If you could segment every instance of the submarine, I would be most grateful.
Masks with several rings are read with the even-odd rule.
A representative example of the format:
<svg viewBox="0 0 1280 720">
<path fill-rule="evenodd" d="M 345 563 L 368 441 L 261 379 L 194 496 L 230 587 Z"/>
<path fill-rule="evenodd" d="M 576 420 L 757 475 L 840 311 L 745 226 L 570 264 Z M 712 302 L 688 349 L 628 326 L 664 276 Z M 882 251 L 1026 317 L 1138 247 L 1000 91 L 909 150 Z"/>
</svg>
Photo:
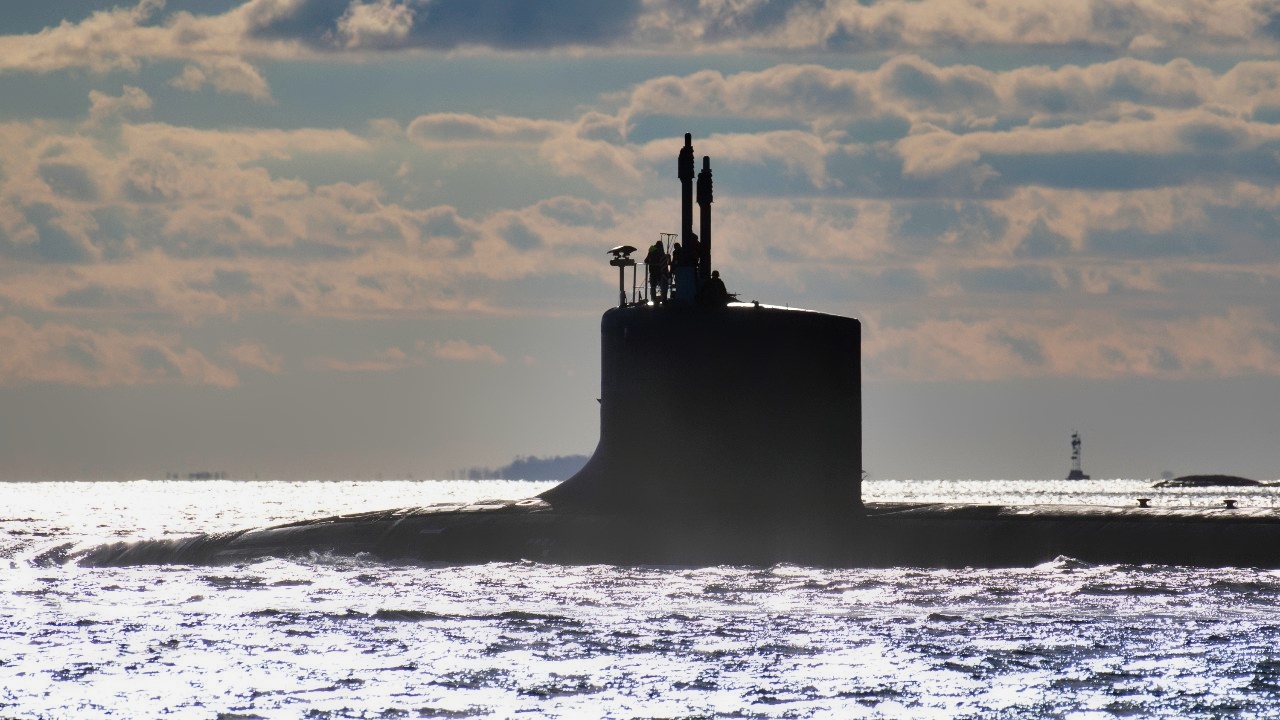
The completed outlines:
<svg viewBox="0 0 1280 720">
<path fill-rule="evenodd" d="M 681 231 L 670 261 L 646 257 L 645 293 L 638 292 L 636 248 L 623 244 L 608 251 L 619 274 L 619 302 L 601 315 L 600 431 L 596 450 L 579 472 L 534 498 L 401 508 L 301 520 L 263 528 L 106 544 L 75 552 L 71 560 L 82 566 L 122 566 L 146 564 L 235 564 L 262 558 L 320 553 L 369 556 L 389 561 L 461 564 L 525 560 L 552 563 L 692 566 L 793 564 L 834 567 L 1015 567 L 1036 565 L 1064 556 L 1090 563 L 1280 568 L 1280 509 L 1239 507 L 1231 500 L 1218 507 L 1152 507 L 1143 499 L 1131 506 L 991 505 L 952 503 L 870 503 L 862 500 L 861 322 L 854 318 L 737 300 L 725 291 L 712 267 L 712 173 L 708 156 L 697 174 L 691 135 L 686 134 L 676 162 L 681 189 Z M 698 232 L 692 227 L 695 198 L 700 212 Z M 628 268 L 632 274 L 632 293 L 624 285 Z"/>
</svg>

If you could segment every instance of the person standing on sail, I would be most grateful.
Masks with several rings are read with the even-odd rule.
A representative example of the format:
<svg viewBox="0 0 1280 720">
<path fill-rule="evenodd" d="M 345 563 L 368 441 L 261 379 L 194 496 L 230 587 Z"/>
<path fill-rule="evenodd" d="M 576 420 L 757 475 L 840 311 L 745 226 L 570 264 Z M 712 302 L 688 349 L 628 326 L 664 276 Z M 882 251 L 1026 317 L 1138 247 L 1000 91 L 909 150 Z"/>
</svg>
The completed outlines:
<svg viewBox="0 0 1280 720">
<path fill-rule="evenodd" d="M 661 240 L 651 246 L 644 260 L 646 267 L 649 286 L 649 299 L 655 303 L 665 302 L 667 286 L 667 270 L 668 260 L 663 243 Z"/>
</svg>

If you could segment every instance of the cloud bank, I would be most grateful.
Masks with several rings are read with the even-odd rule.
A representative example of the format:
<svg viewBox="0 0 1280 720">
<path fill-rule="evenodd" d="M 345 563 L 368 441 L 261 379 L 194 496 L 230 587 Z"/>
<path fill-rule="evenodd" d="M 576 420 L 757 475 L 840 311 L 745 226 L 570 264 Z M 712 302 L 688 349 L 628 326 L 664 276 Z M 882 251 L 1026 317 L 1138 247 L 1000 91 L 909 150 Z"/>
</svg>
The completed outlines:
<svg viewBox="0 0 1280 720">
<path fill-rule="evenodd" d="M 842 55 L 870 52 L 892 54 L 991 47 L 1005 49 L 1084 48 L 1112 54 L 1219 54 L 1230 52 L 1275 56 L 1280 14 L 1264 0 L 1186 0 L 1176 3 L 1142 0 L 1103 3 L 1006 0 L 891 0 L 861 4 L 842 0 L 760 0 L 690 4 L 676 0 L 626 0 L 608 3 L 562 0 L 529 3 L 516 0 L 251 0 L 218 14 L 166 7 L 163 0 L 140 0 L 134 7 L 104 8 L 31 34 L 0 36 L 0 72 L 47 73 L 81 68 L 94 73 L 136 72 L 146 63 L 185 63 L 170 85 L 192 92 L 206 87 L 269 102 L 270 90 L 258 62 L 405 52 L 667 52 L 716 54 L 759 51 Z"/>
<path fill-rule="evenodd" d="M 601 250 L 624 241 L 639 246 L 675 229 L 673 161 L 683 129 L 695 130 L 697 153 L 712 155 L 716 174 L 718 259 L 733 290 L 766 302 L 786 302 L 865 317 L 868 376 L 919 379 L 1069 376 L 1174 378 L 1274 374 L 1280 369 L 1280 321 L 1271 301 L 1280 278 L 1280 76 L 1274 14 L 1265 2 L 1063 3 L 943 2 L 552 3 L 253 0 L 216 15 L 153 2 L 102 10 L 31 34 L 0 36 L 0 74 L 88 71 L 104 78 L 75 120 L 11 119 L 0 124 L 0 316 L 11 348 L 0 383 L 233 385 L 242 373 L 282 374 L 295 367 L 373 372 L 455 360 L 499 366 L 524 354 L 457 337 L 428 338 L 419 348 L 379 343 L 342 360 L 315 354 L 295 364 L 277 344 L 240 336 L 198 351 L 187 337 L 210 324 L 259 317 L 371 323 L 426 316 L 494 318 L 594 314 L 613 283 Z M 272 103 L 267 62 L 297 68 L 405 54 L 516 53 L 530 63 L 562 53 L 636 55 L 677 50 L 683 53 L 774 52 L 752 68 L 647 74 L 587 103 L 542 114 L 506 107 L 486 113 L 423 103 L 411 118 L 383 118 L 374 107 L 357 127 L 312 127 L 298 111 L 282 126 L 199 126 L 159 117 L 161 93 L 212 91 Z M 1048 47 L 1063 49 L 1073 62 L 981 62 L 981 47 L 1027 57 Z M 164 67 L 159 85 L 142 70 Z"/>
</svg>

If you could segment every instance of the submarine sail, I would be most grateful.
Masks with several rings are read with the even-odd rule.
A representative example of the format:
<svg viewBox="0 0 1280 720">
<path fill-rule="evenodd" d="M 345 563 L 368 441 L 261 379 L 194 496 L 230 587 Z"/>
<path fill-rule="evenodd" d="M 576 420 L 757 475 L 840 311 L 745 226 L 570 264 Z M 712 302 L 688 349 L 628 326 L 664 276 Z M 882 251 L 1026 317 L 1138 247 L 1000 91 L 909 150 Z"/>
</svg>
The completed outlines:
<svg viewBox="0 0 1280 720">
<path fill-rule="evenodd" d="M 713 300 L 704 292 L 713 280 L 710 211 L 712 188 L 710 158 L 703 156 L 697 195 L 702 216 L 697 251 L 676 260 L 691 270 L 694 287 L 678 290 L 673 301 L 632 303 L 605 312 L 601 325 L 600 439 L 596 450 L 580 473 L 539 496 L 556 507 L 601 512 L 684 514 L 711 516 L 852 513 L 860 504 L 861 467 L 860 322 L 854 319 L 813 312 Z M 688 133 L 679 156 L 679 177 L 684 188 L 681 237 L 692 239 L 692 144 Z M 699 299 L 692 303 L 678 301 L 681 294 Z"/>
</svg>

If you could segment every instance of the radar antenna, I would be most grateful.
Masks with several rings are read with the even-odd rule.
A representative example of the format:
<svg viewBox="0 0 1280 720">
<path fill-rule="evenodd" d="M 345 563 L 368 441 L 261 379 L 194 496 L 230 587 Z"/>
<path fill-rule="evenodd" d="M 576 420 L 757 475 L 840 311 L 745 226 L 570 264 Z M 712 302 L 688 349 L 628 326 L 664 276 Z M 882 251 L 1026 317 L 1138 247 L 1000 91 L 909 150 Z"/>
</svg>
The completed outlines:
<svg viewBox="0 0 1280 720">
<path fill-rule="evenodd" d="M 606 251 L 614 257 L 610 261 L 610 265 L 619 267 L 619 279 L 620 301 L 619 307 L 627 307 L 627 296 L 625 286 L 625 273 L 626 267 L 631 267 L 633 274 L 633 288 L 635 283 L 635 271 L 636 261 L 629 256 L 637 250 L 634 246 L 626 245 L 621 245 Z"/>
</svg>

